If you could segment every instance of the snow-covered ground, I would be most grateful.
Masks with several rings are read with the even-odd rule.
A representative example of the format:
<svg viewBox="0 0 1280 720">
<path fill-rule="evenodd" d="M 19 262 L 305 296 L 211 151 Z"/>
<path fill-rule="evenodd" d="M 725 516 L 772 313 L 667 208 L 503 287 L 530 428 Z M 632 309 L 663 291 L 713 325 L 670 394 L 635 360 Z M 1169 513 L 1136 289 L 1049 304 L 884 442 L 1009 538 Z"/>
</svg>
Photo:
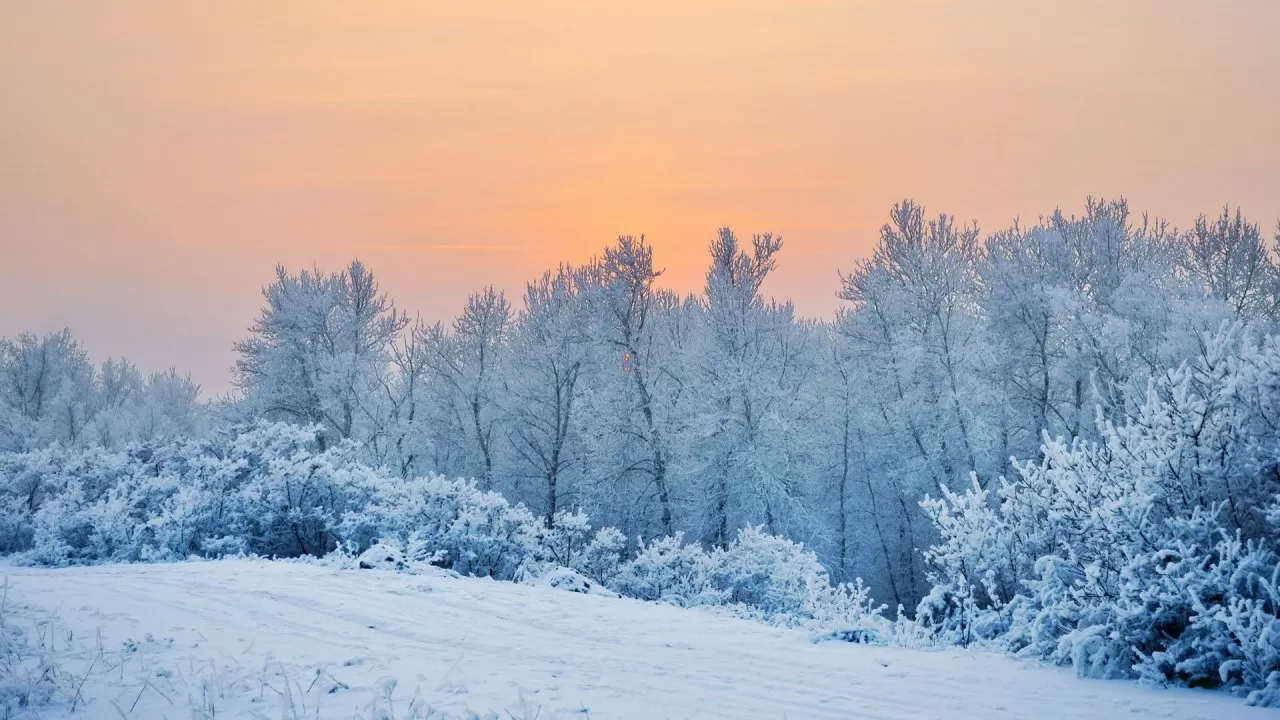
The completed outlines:
<svg viewBox="0 0 1280 720">
<path fill-rule="evenodd" d="M 28 628 L 32 640 L 52 647 L 73 688 L 83 682 L 75 715 L 67 703 L 39 709 L 38 718 L 348 718 L 467 717 L 469 712 L 506 718 L 790 718 L 1275 718 L 1276 712 L 1247 707 L 1237 698 L 1210 692 L 1146 688 L 1134 683 L 1080 680 L 1072 672 L 985 653 L 956 650 L 932 652 L 813 642 L 807 634 L 694 610 L 484 580 L 338 569 L 293 563 L 240 560 L 153 565 L 107 566 L 58 570 L 3 568 L 9 583 L 6 623 Z M 40 634 L 36 621 L 51 621 Z"/>
</svg>

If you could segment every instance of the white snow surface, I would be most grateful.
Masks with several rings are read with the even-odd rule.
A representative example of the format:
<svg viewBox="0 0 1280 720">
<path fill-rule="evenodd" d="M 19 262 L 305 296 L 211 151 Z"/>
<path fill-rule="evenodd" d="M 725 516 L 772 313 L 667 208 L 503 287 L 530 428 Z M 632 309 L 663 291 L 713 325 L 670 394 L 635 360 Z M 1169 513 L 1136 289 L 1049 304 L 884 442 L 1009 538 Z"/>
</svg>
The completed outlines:
<svg viewBox="0 0 1280 720">
<path fill-rule="evenodd" d="M 614 598 L 619 598 L 618 594 L 609 590 L 599 583 L 571 569 L 562 567 L 556 567 L 539 576 L 525 580 L 524 584 L 556 589 L 561 591 L 597 595 Z"/>
<path fill-rule="evenodd" d="M 811 634 L 695 610 L 513 583 L 254 560 L 57 569 L 3 568 L 9 582 L 7 620 L 48 620 L 70 674 L 87 674 L 75 714 L 65 702 L 37 710 L 39 718 L 385 718 L 494 716 L 524 720 L 558 718 L 761 718 L 798 720 L 806 718 L 1175 718 L 1277 718 L 1275 711 L 1250 708 L 1225 693 L 1145 687 L 1133 682 L 1081 680 L 1070 671 L 983 652 L 957 650 L 927 651 L 812 641 Z"/>
</svg>

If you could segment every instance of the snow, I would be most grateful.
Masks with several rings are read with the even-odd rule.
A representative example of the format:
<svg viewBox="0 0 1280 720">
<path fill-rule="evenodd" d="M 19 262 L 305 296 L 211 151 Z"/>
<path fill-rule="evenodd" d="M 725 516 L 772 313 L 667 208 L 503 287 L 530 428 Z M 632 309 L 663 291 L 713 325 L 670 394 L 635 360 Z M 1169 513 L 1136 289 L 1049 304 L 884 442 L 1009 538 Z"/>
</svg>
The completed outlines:
<svg viewBox="0 0 1280 720">
<path fill-rule="evenodd" d="M 406 718 L 427 703 L 443 717 L 465 717 L 468 711 L 505 718 L 876 718 L 1275 718 L 1275 712 L 1245 706 L 1237 697 L 1203 691 L 1148 688 L 1132 682 L 1080 680 L 1071 672 L 987 653 L 959 650 L 927 651 L 814 641 L 805 633 L 695 610 L 515 583 L 255 560 L 230 560 L 152 565 L 113 565 L 63 569 L 3 568 L 8 578 L 7 623 L 52 620 L 50 635 L 56 637 L 71 673 L 82 677 L 89 662 L 98 666 L 83 682 L 81 706 L 73 716 L 67 703 L 40 709 L 38 717 L 135 718 Z M 389 695 L 396 714 L 385 714 Z"/>
<path fill-rule="evenodd" d="M 562 567 L 556 567 L 537 577 L 526 579 L 524 584 L 556 589 L 561 591 L 577 593 L 598 595 L 615 598 L 621 597 L 597 582 L 571 569 Z"/>
</svg>

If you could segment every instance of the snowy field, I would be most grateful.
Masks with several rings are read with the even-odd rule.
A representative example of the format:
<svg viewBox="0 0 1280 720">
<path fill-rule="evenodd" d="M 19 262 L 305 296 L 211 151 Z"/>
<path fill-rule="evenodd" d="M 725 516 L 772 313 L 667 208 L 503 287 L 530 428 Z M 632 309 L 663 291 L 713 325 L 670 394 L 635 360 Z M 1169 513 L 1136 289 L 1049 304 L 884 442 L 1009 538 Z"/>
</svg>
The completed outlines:
<svg viewBox="0 0 1280 720">
<path fill-rule="evenodd" d="M 469 718 L 672 718 L 1276 718 L 1276 711 L 1251 708 L 1223 693 L 1145 688 L 1134 683 L 1078 680 L 1072 672 L 985 653 L 954 650 L 932 652 L 813 642 L 808 635 L 700 611 L 479 579 L 335 569 L 302 564 L 241 560 L 177 564 L 101 566 L 60 570 L 4 568 L 9 585 L 4 622 L 27 630 L 31 644 L 49 648 L 74 693 L 75 714 L 66 702 L 39 709 L 37 718 Z"/>
</svg>

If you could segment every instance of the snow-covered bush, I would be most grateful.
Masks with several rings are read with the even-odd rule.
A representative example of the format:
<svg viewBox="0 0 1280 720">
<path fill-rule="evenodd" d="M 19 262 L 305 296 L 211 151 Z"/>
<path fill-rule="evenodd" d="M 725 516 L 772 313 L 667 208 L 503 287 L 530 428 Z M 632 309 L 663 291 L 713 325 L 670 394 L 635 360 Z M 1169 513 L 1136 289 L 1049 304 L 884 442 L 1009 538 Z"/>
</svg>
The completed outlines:
<svg viewBox="0 0 1280 720">
<path fill-rule="evenodd" d="M 862 582 L 834 585 L 815 555 L 798 543 L 768 533 L 757 527 L 747 527 L 726 547 L 707 551 L 695 544 L 684 544 L 682 535 L 661 538 L 648 543 L 641 542 L 635 557 L 623 564 L 609 587 L 625 596 L 686 606 L 727 606 L 734 614 L 780 625 L 808 627 L 823 632 L 850 631 L 883 639 L 892 629 L 882 615 L 883 606 L 875 606 L 868 589 Z"/>
<path fill-rule="evenodd" d="M 627 539 L 617 528 L 605 527 L 597 530 L 593 537 L 574 559 L 571 566 L 575 570 L 606 585 L 611 585 L 621 571 L 627 547 Z"/>
<path fill-rule="evenodd" d="M 38 514 L 45 505 L 69 494 L 61 503 L 62 508 L 70 512 L 78 511 L 83 504 L 96 502 L 127 479 L 136 469 L 136 459 L 125 453 L 110 452 L 102 449 L 70 450 L 59 447 L 51 447 L 26 453 L 0 454 L 0 501 L 6 510 L 0 524 L 0 552 L 8 553 L 30 549 L 36 539 Z M 72 520 L 67 523 L 74 526 L 78 521 Z"/>
<path fill-rule="evenodd" d="M 1244 543 L 1237 537 L 1224 536 L 1207 552 L 1190 554 L 1188 558 L 1169 557 L 1161 582 L 1140 595 L 1161 614 L 1151 621 L 1167 634 L 1160 650 L 1142 654 L 1134 669 L 1145 678 L 1203 687 L 1228 686 L 1252 691 L 1253 701 L 1261 703 L 1268 684 L 1280 679 L 1280 569 L 1275 554 L 1254 543 Z M 1141 616 L 1134 612 L 1129 624 L 1142 627 Z"/>
<path fill-rule="evenodd" d="M 808 625 L 834 639 L 865 644 L 889 644 L 893 637 L 894 625 L 883 614 L 888 606 L 876 604 L 869 589 L 859 577 L 854 583 L 844 583 L 824 588 L 820 587 L 805 600 L 804 613 L 809 619 Z"/>
<path fill-rule="evenodd" d="M 379 474 L 357 462 L 356 447 L 346 442 L 320 449 L 317 427 L 297 428 L 279 424 L 263 424 L 232 439 L 224 453 L 223 467 L 192 468 L 191 476 L 199 480 L 210 493 L 231 490 L 231 505 L 210 509 L 228 520 L 233 534 L 244 537 L 250 552 L 271 556 L 290 557 L 325 554 L 340 540 L 334 530 L 346 511 L 363 503 Z"/>
<path fill-rule="evenodd" d="M 1022 464 L 1017 478 L 1001 483 L 994 494 L 976 482 L 965 494 L 949 491 L 923 503 L 941 538 L 926 554 L 937 586 L 918 608 L 916 620 L 947 640 L 990 639 L 1011 650 L 1065 664 L 1090 677 L 1132 677 L 1191 686 L 1234 688 L 1250 694 L 1252 703 L 1276 702 L 1273 689 L 1280 676 L 1280 596 L 1277 591 L 1275 496 L 1280 478 L 1280 408 L 1274 400 L 1280 374 L 1280 347 L 1272 337 L 1258 344 L 1229 330 L 1206 340 L 1203 357 L 1152 382 L 1145 403 L 1123 424 L 1098 416 L 1098 441 L 1045 438 L 1040 461 Z"/>
<path fill-rule="evenodd" d="M 615 528 L 594 529 L 581 511 L 558 511 L 550 523 L 471 480 L 431 475 L 404 480 L 361 464 L 352 443 L 322 445 L 316 428 L 259 422 L 203 441 L 177 441 L 156 446 L 134 446 L 125 451 L 47 449 L 0 457 L 0 500 L 15 511 L 0 520 L 0 542 L 27 562 L 46 565 L 172 560 L 246 553 L 272 557 L 321 557 L 339 549 L 346 565 L 413 571 L 432 565 L 462 574 L 508 580 L 543 577 L 559 568 L 631 597 L 690 606 L 730 606 L 735 613 L 786 625 L 814 624 L 841 630 L 863 625 L 872 612 L 868 593 L 862 585 L 834 587 L 815 555 L 799 544 L 752 527 L 743 528 L 727 546 L 709 551 L 676 535 L 645 543 L 629 559 L 627 539 Z"/>
<path fill-rule="evenodd" d="M 562 510 L 556 512 L 551 523 L 540 527 L 535 533 L 539 559 L 559 566 L 573 567 L 586 548 L 591 529 L 589 518 L 583 512 Z"/>
<path fill-rule="evenodd" d="M 682 533 L 660 538 L 647 543 L 641 541 L 636 555 L 625 564 L 610 587 L 624 596 L 645 600 L 670 602 L 684 606 L 704 604 L 722 604 L 723 597 L 713 592 L 710 583 L 710 558 L 699 545 L 684 543 Z"/>
<path fill-rule="evenodd" d="M 20 552 L 26 562 L 55 565 L 116 561 L 134 562 L 246 553 L 277 557 L 322 556 L 344 543 L 357 554 L 380 540 L 395 544 L 410 563 L 432 563 L 464 574 L 512 579 L 524 564 L 548 568 L 563 565 L 605 581 L 617 573 L 625 543 L 617 531 L 592 532 L 587 516 L 579 512 L 559 512 L 550 528 L 521 505 L 511 505 L 498 493 L 481 491 L 474 481 L 431 476 L 402 480 L 357 462 L 357 448 L 346 442 L 322 448 L 315 428 L 259 422 L 201 442 L 177 441 L 157 446 L 134 446 L 125 451 L 46 449 L 20 454 L 0 454 L 0 501 L 7 510 L 0 519 L 0 553 Z"/>
<path fill-rule="evenodd" d="M 511 506 L 499 493 L 481 491 L 473 480 L 453 480 L 436 475 L 406 480 L 380 476 L 372 478 L 370 499 L 364 507 L 347 513 L 341 523 L 341 535 L 363 549 L 377 540 L 395 540 L 406 545 L 413 543 L 423 553 L 438 553 L 437 565 L 468 575 L 510 580 L 525 563 L 536 559 L 540 522 L 522 505 Z"/>
<path fill-rule="evenodd" d="M 285 557 L 323 554 L 335 546 L 337 521 L 352 503 L 364 502 L 376 472 L 353 462 L 353 448 L 345 443 L 320 450 L 314 429 L 262 422 L 204 442 L 179 441 L 155 447 L 135 446 L 119 453 L 102 450 L 67 451 L 57 448 L 4 457 L 0 465 L 0 496 L 18 511 L 2 526 L 7 551 L 24 551 L 29 562 L 54 565 L 103 561 L 157 560 L 243 552 Z"/>
<path fill-rule="evenodd" d="M 771 617 L 806 614 L 808 605 L 832 587 L 827 573 L 814 554 L 805 550 L 803 546 L 788 539 L 766 533 L 761 527 L 742 528 L 733 542 L 728 547 L 716 550 L 710 555 L 709 582 L 732 603 L 740 603 L 754 608 Z"/>
</svg>

